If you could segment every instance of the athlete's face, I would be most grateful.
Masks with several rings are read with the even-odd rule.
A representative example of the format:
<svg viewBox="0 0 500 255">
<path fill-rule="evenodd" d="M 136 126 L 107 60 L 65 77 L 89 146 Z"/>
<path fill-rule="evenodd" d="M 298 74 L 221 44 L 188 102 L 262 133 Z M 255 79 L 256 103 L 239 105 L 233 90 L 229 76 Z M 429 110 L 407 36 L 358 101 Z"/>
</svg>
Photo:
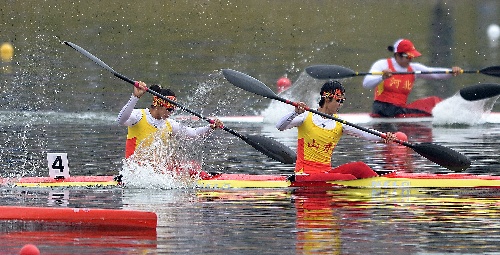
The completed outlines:
<svg viewBox="0 0 500 255">
<path fill-rule="evenodd" d="M 155 118 L 160 119 L 165 119 L 169 118 L 172 113 L 173 113 L 175 109 L 173 108 L 169 108 L 161 106 L 155 108 L 156 110 L 157 116 L 154 116 Z"/>
<path fill-rule="evenodd" d="M 396 53 L 395 55 L 395 59 L 399 66 L 404 67 L 404 68 L 408 67 L 411 62 L 412 62 L 413 58 L 407 55 L 408 54 L 400 53 Z"/>
<path fill-rule="evenodd" d="M 333 98 L 329 98 L 325 100 L 325 107 L 328 113 L 333 114 L 338 112 L 342 106 L 346 98 L 342 93 L 342 96 L 337 96 Z"/>
</svg>

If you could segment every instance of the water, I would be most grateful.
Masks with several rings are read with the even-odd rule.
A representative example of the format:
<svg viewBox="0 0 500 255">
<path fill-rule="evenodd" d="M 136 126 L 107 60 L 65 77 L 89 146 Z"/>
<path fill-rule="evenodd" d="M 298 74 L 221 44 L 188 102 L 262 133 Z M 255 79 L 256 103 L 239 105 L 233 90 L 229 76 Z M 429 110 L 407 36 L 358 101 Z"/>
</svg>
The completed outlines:
<svg viewBox="0 0 500 255">
<path fill-rule="evenodd" d="M 315 64 L 337 64 L 359 71 L 367 71 L 374 60 L 388 56 L 385 48 L 400 37 L 409 37 L 424 55 L 419 62 L 447 66 L 457 65 L 474 70 L 498 64 L 497 49 L 486 35 L 487 26 L 498 21 L 500 8 L 498 1 L 458 1 L 378 2 L 354 1 L 237 1 L 215 2 L 200 1 L 156 3 L 130 1 L 65 3 L 46 1 L 3 2 L 0 6 L 0 41 L 10 41 L 16 49 L 13 61 L 1 63 L 0 98 L 0 166 L 3 177 L 48 175 L 46 156 L 47 152 L 67 152 L 72 175 L 115 175 L 122 171 L 126 129 L 115 124 L 116 115 L 131 93 L 132 87 L 60 42 L 56 36 L 80 45 L 126 76 L 152 83 L 158 82 L 175 90 L 182 105 L 208 116 L 265 114 L 266 123 L 225 123 L 231 128 L 243 134 L 266 135 L 295 149 L 295 131 L 277 132 L 273 123 L 291 107 L 243 91 L 224 81 L 219 69 L 232 68 L 252 75 L 273 89 L 277 79 L 285 73 L 295 83 L 294 88 L 282 96 L 314 105 L 321 82 L 312 80 L 303 73 L 305 67 Z M 44 254 L 402 254 L 495 254 L 500 236 L 498 191 L 482 189 L 434 190 L 417 189 L 395 190 L 365 189 L 299 190 L 277 189 L 205 190 L 177 187 L 174 183 L 149 180 L 160 185 L 103 189 L 29 189 L 1 187 L 1 205 L 128 209 L 157 212 L 158 224 L 156 231 L 97 230 L 65 225 L 11 221 L 0 221 L 0 254 L 16 254 L 25 243 L 35 243 Z M 473 162 L 467 173 L 498 174 L 500 123 L 482 123 L 467 111 L 473 107 L 466 106 L 458 112 L 450 112 L 452 117 L 462 117 L 462 125 L 435 125 L 431 123 L 359 124 L 382 131 L 404 131 L 412 143 L 431 142 L 452 148 L 471 158 Z M 218 131 L 198 145 L 196 153 L 205 170 L 229 173 L 286 174 L 293 172 L 293 166 L 280 164 L 266 157 L 228 132 Z M 395 148 L 345 136 L 334 153 L 334 164 L 363 160 L 375 169 L 393 169 L 416 172 L 448 172 L 407 148 Z M 480 74 L 467 74 L 447 81 L 419 83 L 411 98 L 435 95 L 450 98 L 464 86 L 480 83 L 498 83 L 498 78 Z M 369 112 L 372 92 L 361 89 L 361 78 L 344 79 L 348 98 L 342 112 Z M 140 101 L 139 107 L 147 107 L 151 102 L 149 97 Z M 192 126 L 206 125 L 203 121 L 185 122 Z M 140 175 L 145 183 L 152 177 Z M 492 110 L 498 112 L 500 108 L 497 102 Z"/>
</svg>

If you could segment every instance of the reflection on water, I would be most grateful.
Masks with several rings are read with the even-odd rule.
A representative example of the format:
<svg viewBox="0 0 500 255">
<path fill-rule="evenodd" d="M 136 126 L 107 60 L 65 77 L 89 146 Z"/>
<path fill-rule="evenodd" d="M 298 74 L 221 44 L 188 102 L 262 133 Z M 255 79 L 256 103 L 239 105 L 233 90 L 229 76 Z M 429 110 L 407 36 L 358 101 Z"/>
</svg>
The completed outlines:
<svg viewBox="0 0 500 255">
<path fill-rule="evenodd" d="M 298 254 L 410 254 L 421 252 L 427 253 L 452 251 L 462 253 L 472 253 L 483 250 L 494 250 L 500 226 L 494 222 L 499 219 L 498 191 L 485 190 L 468 193 L 460 190 L 433 190 L 429 191 L 414 189 L 403 190 L 377 189 L 299 190 L 287 192 L 277 192 L 273 190 L 266 193 L 261 191 L 214 191 L 200 192 L 199 194 L 207 203 L 221 205 L 225 208 L 232 208 L 244 202 L 245 207 L 252 211 L 258 210 L 263 207 L 259 214 L 252 214 L 247 217 L 273 217 L 275 223 L 273 231 L 281 236 L 287 235 L 279 232 L 293 231 L 294 249 Z M 283 248 L 281 242 L 276 244 L 263 240 L 266 251 L 275 251 Z M 245 226 L 254 230 L 265 227 L 267 222 L 256 223 L 249 220 Z M 281 213 L 269 215 L 265 212 L 271 208 Z M 288 202 L 293 208 L 275 207 Z M 251 254 L 249 250 L 242 248 L 242 254 Z M 226 218 L 237 217 L 230 213 Z M 232 209 L 236 212 L 242 206 Z M 237 229 L 228 226 L 233 232 Z M 289 224 L 283 225 L 283 220 Z M 294 229 L 289 229 L 292 223 Z"/>
<path fill-rule="evenodd" d="M 286 189 L 182 190 L 132 189 L 72 189 L 56 190 L 3 188 L 2 193 L 2 204 L 75 207 L 121 208 L 156 212 L 158 216 L 158 226 L 156 232 L 88 229 L 60 224 L 47 224 L 31 222 L 7 221 L 1 222 L 2 247 L 12 252 L 26 243 L 34 243 L 46 254 L 61 252 L 122 254 L 128 252 L 147 254 L 179 253 L 200 254 L 219 254 L 222 250 L 226 254 L 274 254 L 278 251 L 292 251 L 297 254 L 403 254 L 447 252 L 472 253 L 494 250 L 498 241 L 500 229 L 500 205 L 499 200 L 500 192 L 495 189 L 338 189 Z"/>
</svg>

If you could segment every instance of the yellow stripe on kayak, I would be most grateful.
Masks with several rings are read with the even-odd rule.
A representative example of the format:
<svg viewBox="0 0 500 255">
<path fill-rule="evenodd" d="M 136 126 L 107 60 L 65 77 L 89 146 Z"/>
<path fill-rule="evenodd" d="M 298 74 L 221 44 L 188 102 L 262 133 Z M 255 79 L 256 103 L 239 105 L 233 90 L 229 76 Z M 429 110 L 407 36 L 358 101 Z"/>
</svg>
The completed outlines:
<svg viewBox="0 0 500 255">
<path fill-rule="evenodd" d="M 377 177 L 362 179 L 343 181 L 327 181 L 330 185 L 358 188 L 388 188 L 393 189 L 416 188 L 466 188 L 489 187 L 500 187 L 500 179 L 494 179 L 454 178 L 449 179 L 443 178 L 391 178 L 383 177 Z M 211 180 L 197 180 L 197 188 L 220 189 L 247 188 L 286 188 L 292 185 L 290 181 L 286 180 L 220 180 L 215 179 Z M 87 181 L 77 182 L 70 181 L 68 182 L 15 182 L 14 185 L 18 187 L 87 187 L 117 186 L 122 185 L 116 181 Z M 296 186 L 300 186 L 300 183 L 296 183 Z M 307 186 L 312 185 L 309 182 Z"/>
<path fill-rule="evenodd" d="M 491 180 L 485 179 L 429 179 L 423 178 L 419 179 L 401 178 L 374 177 L 374 178 L 361 179 L 345 181 L 328 181 L 328 183 L 349 187 L 372 188 L 455 188 L 478 187 L 500 187 L 500 180 L 490 179 Z"/>
<path fill-rule="evenodd" d="M 290 187 L 291 183 L 290 181 L 267 181 L 269 180 L 263 181 L 256 181 L 234 180 L 199 180 L 196 185 L 200 188 L 220 189 L 243 188 L 283 188 Z"/>
</svg>

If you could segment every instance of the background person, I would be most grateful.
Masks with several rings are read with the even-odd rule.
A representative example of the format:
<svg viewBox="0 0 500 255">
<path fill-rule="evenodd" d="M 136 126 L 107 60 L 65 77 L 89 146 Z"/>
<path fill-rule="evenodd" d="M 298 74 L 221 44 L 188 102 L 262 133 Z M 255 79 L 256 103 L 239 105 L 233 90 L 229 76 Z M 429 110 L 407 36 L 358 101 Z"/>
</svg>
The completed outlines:
<svg viewBox="0 0 500 255">
<path fill-rule="evenodd" d="M 438 97 L 430 97 L 418 100 L 408 106 L 407 101 L 408 97 L 413 88 L 416 77 L 430 80 L 435 79 L 447 79 L 462 73 L 462 69 L 456 66 L 451 69 L 444 68 L 428 67 L 422 64 L 412 62 L 414 58 L 421 56 L 421 53 L 416 50 L 412 42 L 407 39 L 398 39 L 393 46 L 388 46 L 388 50 L 393 52 L 393 57 L 376 61 L 372 66 L 369 72 L 383 72 L 383 75 L 366 75 L 363 81 L 363 87 L 369 89 L 374 89 L 374 100 L 372 110 L 372 115 L 380 117 L 394 117 L 400 115 L 416 114 L 418 116 L 431 116 L 432 108 L 443 99 Z M 395 72 L 417 72 L 420 71 L 424 72 L 443 71 L 448 71 L 451 73 L 415 74 L 396 75 Z"/>
</svg>

